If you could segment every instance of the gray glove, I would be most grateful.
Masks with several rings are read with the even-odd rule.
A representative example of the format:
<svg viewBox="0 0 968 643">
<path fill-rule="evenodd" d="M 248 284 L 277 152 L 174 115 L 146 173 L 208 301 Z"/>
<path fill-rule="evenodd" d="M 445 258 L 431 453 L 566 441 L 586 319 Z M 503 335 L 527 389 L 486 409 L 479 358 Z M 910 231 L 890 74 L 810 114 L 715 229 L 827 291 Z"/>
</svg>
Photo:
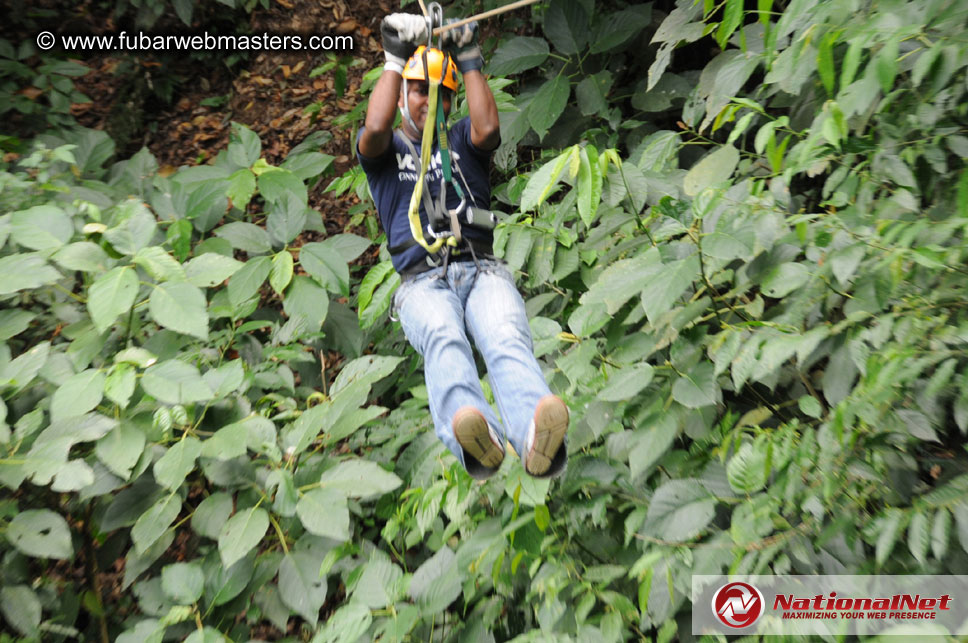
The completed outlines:
<svg viewBox="0 0 968 643">
<path fill-rule="evenodd" d="M 394 13 L 385 17 L 381 24 L 381 31 L 386 61 L 384 68 L 398 73 L 402 73 L 404 66 L 420 42 L 425 42 L 427 38 L 426 20 L 421 16 L 404 13 Z"/>
<path fill-rule="evenodd" d="M 482 70 L 484 62 L 477 36 L 478 26 L 477 20 L 460 27 L 443 32 L 443 43 L 445 48 L 455 61 L 459 71 L 463 74 L 472 70 Z M 457 22 L 457 19 L 447 19 L 444 24 Z"/>
</svg>

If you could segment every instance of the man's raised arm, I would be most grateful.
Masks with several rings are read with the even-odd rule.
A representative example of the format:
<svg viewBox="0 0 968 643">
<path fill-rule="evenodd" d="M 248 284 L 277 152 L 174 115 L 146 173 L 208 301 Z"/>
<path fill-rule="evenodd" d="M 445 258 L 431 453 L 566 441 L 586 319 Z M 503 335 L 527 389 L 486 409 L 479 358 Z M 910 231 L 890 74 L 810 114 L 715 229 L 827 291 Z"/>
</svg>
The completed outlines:
<svg viewBox="0 0 968 643">
<path fill-rule="evenodd" d="M 471 140 L 477 148 L 490 151 L 494 149 L 500 144 L 500 125 L 496 103 L 492 93 L 481 70 L 484 64 L 483 56 L 477 41 L 477 21 L 444 33 L 444 43 L 453 57 L 463 77 L 471 124 Z"/>
</svg>

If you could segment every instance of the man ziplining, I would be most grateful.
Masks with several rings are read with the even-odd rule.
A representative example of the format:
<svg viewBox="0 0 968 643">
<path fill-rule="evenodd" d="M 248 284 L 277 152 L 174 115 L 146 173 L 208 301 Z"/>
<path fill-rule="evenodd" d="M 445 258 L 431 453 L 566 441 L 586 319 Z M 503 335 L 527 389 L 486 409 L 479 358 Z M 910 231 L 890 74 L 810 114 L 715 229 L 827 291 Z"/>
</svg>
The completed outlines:
<svg viewBox="0 0 968 643">
<path fill-rule="evenodd" d="M 475 479 L 484 479 L 496 472 L 505 455 L 505 437 L 521 457 L 526 471 L 535 477 L 555 477 L 565 469 L 567 457 L 568 408 L 561 399 L 551 393 L 533 353 L 532 339 L 523 301 L 504 262 L 492 256 L 494 218 L 490 211 L 489 162 L 501 139 L 496 102 L 481 71 L 484 63 L 477 41 L 477 22 L 443 32 L 438 47 L 431 47 L 431 30 L 442 23 L 439 7 L 432 5 L 431 18 L 397 12 L 384 18 L 381 29 L 387 63 L 370 97 L 364 125 L 357 138 L 357 151 L 383 226 L 394 268 L 401 274 L 401 284 L 394 296 L 393 308 L 411 345 L 423 356 L 429 404 L 437 435 Z M 483 357 L 501 417 L 500 421 L 484 397 L 472 351 L 471 338 Z M 469 115 L 447 129 L 446 118 L 459 85 L 458 71 L 464 82 Z M 398 107 L 402 116 L 402 131 L 392 129 Z"/>
</svg>

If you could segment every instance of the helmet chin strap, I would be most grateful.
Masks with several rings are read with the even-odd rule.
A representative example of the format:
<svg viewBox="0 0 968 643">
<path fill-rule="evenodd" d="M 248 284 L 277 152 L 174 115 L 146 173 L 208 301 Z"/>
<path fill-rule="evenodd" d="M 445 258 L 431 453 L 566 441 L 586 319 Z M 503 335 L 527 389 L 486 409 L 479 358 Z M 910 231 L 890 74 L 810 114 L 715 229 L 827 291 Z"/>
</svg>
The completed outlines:
<svg viewBox="0 0 968 643">
<path fill-rule="evenodd" d="M 403 87 L 404 103 L 402 113 L 404 119 L 411 127 L 413 131 L 419 133 L 421 128 L 418 128 L 410 113 L 408 98 L 408 79 L 404 78 L 403 81 Z"/>
</svg>

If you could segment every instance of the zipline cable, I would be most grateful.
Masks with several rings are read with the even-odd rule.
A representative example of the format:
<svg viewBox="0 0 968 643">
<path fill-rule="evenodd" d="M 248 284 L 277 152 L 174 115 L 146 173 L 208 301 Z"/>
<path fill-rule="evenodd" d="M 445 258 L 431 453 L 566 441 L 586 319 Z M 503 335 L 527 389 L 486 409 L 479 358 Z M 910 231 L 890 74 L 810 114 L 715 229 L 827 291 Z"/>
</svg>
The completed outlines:
<svg viewBox="0 0 968 643">
<path fill-rule="evenodd" d="M 439 35 L 449 30 L 463 26 L 475 20 L 480 20 L 502 14 L 537 2 L 539 0 L 519 0 L 510 4 L 469 17 L 434 29 L 432 35 Z M 423 7 L 422 0 L 421 1 L 421 7 Z"/>
</svg>

